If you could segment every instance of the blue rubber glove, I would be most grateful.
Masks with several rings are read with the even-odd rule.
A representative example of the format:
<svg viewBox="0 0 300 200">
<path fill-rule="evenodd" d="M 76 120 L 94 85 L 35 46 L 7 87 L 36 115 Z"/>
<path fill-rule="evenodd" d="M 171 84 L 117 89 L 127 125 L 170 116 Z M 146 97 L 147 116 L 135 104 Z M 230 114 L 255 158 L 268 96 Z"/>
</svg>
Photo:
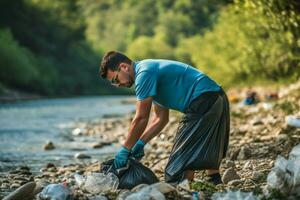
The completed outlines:
<svg viewBox="0 0 300 200">
<path fill-rule="evenodd" d="M 136 143 L 132 149 L 132 151 L 131 156 L 138 160 L 141 160 L 144 155 L 144 148 L 145 144 L 140 138 Z"/>
<path fill-rule="evenodd" d="M 116 154 L 113 165 L 114 165 L 115 169 L 119 169 L 126 166 L 127 162 L 131 152 L 130 150 L 122 146 L 122 147 L 118 153 Z"/>
</svg>

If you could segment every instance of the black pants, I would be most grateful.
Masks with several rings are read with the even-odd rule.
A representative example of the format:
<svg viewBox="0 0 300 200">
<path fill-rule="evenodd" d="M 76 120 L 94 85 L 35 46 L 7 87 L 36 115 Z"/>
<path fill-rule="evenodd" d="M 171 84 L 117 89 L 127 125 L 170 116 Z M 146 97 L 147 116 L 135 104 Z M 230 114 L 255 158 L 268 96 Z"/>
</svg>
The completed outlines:
<svg viewBox="0 0 300 200">
<path fill-rule="evenodd" d="M 219 169 L 220 163 L 225 156 L 228 148 L 230 123 L 229 103 L 226 95 L 222 90 L 218 92 L 206 92 L 202 94 L 190 103 L 183 118 L 180 123 L 177 132 L 174 143 L 165 171 L 165 181 L 171 183 L 176 184 L 180 182 L 184 179 L 184 174 L 186 170 Z"/>
</svg>

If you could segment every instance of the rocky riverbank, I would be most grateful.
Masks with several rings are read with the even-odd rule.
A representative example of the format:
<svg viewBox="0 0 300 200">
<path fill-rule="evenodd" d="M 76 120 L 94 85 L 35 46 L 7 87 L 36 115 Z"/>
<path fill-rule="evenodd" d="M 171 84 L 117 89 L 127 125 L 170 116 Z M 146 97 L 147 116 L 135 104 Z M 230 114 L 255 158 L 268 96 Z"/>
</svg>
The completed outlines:
<svg viewBox="0 0 300 200">
<path fill-rule="evenodd" d="M 300 82 L 293 85 L 288 88 L 284 88 L 278 91 L 278 98 L 266 101 L 264 100 L 254 105 L 247 106 L 237 103 L 231 103 L 231 126 L 229 150 L 226 157 L 222 162 L 221 167 L 221 173 L 224 184 L 216 187 L 205 182 L 206 177 L 204 172 L 197 172 L 196 177 L 194 182 L 187 184 L 183 184 L 177 188 L 170 187 L 162 183 L 156 187 L 164 193 L 166 199 L 190 199 L 192 191 L 198 191 L 202 196 L 209 197 L 214 193 L 224 191 L 227 189 L 234 189 L 246 192 L 252 192 L 257 195 L 263 194 L 263 189 L 267 184 L 267 176 L 274 166 L 277 155 L 281 155 L 286 157 L 293 147 L 300 143 L 300 129 L 286 124 L 286 115 L 300 116 Z M 73 176 L 75 172 L 86 175 L 92 172 L 99 172 L 101 162 L 93 162 L 95 163 L 75 164 L 64 166 L 56 166 L 50 163 L 42 169 L 40 174 L 33 175 L 28 167 L 22 165 L 17 169 L 6 174 L 2 174 L 0 178 L 2 197 L 17 188 L 26 183 L 34 181 L 37 185 L 33 193 L 37 194 L 44 187 L 50 183 L 64 183 L 71 189 L 74 195 L 75 199 L 105 199 L 105 197 L 109 199 L 124 199 L 130 194 L 141 190 L 144 186 L 137 187 L 131 191 L 119 190 L 101 196 L 97 196 L 90 194 L 83 189 L 78 187 Z M 95 145 L 95 148 L 100 148 L 105 145 L 112 143 L 117 144 L 122 144 L 124 140 L 132 118 L 134 114 L 129 114 L 123 117 L 112 117 L 104 119 L 98 122 L 90 122 L 78 124 L 74 129 L 72 136 L 76 137 L 97 136 L 98 140 Z M 147 144 L 142 162 L 154 172 L 161 181 L 163 181 L 163 173 L 172 145 L 180 118 L 180 114 L 175 112 L 171 112 L 169 123 L 159 135 Z M 238 96 L 239 100 L 244 97 Z"/>
</svg>

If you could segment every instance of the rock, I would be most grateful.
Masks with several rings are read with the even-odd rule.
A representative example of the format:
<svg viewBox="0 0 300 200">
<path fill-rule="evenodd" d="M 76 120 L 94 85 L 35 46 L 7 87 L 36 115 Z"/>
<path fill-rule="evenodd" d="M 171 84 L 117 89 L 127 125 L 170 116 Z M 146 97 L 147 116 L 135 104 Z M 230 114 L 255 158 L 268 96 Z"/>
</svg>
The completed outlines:
<svg viewBox="0 0 300 200">
<path fill-rule="evenodd" d="M 226 160 L 225 164 L 226 168 L 228 168 L 235 167 L 235 165 L 234 161 L 230 160 Z"/>
<path fill-rule="evenodd" d="M 223 175 L 222 180 L 224 184 L 227 184 L 229 181 L 234 180 L 239 180 L 240 178 L 240 177 L 233 168 L 230 168 L 226 170 Z"/>
<path fill-rule="evenodd" d="M 35 182 L 29 182 L 20 187 L 4 198 L 3 200 L 28 200 L 33 199 L 34 194 L 34 190 L 36 186 Z"/>
<path fill-rule="evenodd" d="M 245 146 L 243 146 L 240 151 L 237 158 L 239 160 L 245 160 L 251 157 L 251 151 L 249 147 Z"/>
<path fill-rule="evenodd" d="M 280 142 L 284 142 L 284 141 L 288 140 L 288 135 L 284 134 L 280 134 L 276 137 L 276 141 Z"/>
<path fill-rule="evenodd" d="M 91 156 L 83 153 L 76 153 L 74 157 L 78 159 L 87 159 L 91 158 Z"/>
<path fill-rule="evenodd" d="M 253 171 L 252 173 L 252 177 L 251 177 L 255 182 L 256 180 L 256 182 L 260 180 L 264 177 L 264 173 L 259 171 Z"/>
<path fill-rule="evenodd" d="M 250 169 L 252 169 L 252 165 L 251 161 L 248 161 L 244 164 L 243 169 L 243 170 Z"/>
<path fill-rule="evenodd" d="M 186 179 L 184 179 L 180 184 L 179 182 L 178 187 L 186 190 L 189 191 L 190 189 L 189 181 Z"/>
<path fill-rule="evenodd" d="M 125 200 L 128 196 L 132 194 L 134 192 L 132 192 L 128 190 L 124 190 L 120 192 L 116 200 Z"/>
<path fill-rule="evenodd" d="M 30 171 L 30 168 L 27 166 L 20 166 L 15 170 L 26 171 Z"/>
<path fill-rule="evenodd" d="M 45 179 L 41 179 L 37 181 L 36 182 L 36 186 L 33 193 L 36 194 L 40 193 L 43 189 L 44 188 L 48 185 L 51 184 Z"/>
<path fill-rule="evenodd" d="M 230 160 L 237 160 L 237 158 L 240 152 L 240 149 L 232 149 L 234 150 L 229 150 L 228 152 L 228 156 Z"/>
<path fill-rule="evenodd" d="M 92 147 L 95 148 L 101 148 L 105 146 L 113 144 L 110 142 L 98 142 L 100 143 L 93 144 Z"/>
<path fill-rule="evenodd" d="M 14 183 L 10 185 L 10 188 L 16 188 L 20 187 L 20 184 L 16 183 Z"/>
<path fill-rule="evenodd" d="M 153 184 L 150 186 L 155 188 L 163 194 L 164 194 L 175 191 L 176 189 L 171 185 L 167 183 L 163 182 L 160 182 Z"/>
<path fill-rule="evenodd" d="M 47 163 L 46 168 L 56 168 L 56 166 L 52 163 Z"/>
<path fill-rule="evenodd" d="M 137 192 L 141 190 L 143 188 L 149 185 L 147 184 L 140 184 L 131 189 L 132 192 Z"/>
<path fill-rule="evenodd" d="M 44 145 L 44 150 L 51 150 L 55 149 L 55 148 L 54 144 L 50 141 L 48 142 L 46 142 L 48 143 Z"/>
<path fill-rule="evenodd" d="M 263 123 L 261 119 L 257 118 L 253 120 L 252 119 L 251 124 L 254 126 L 259 125 L 263 125 Z"/>
<path fill-rule="evenodd" d="M 107 197 L 106 197 L 102 195 L 99 195 L 95 196 L 89 197 L 89 200 L 108 200 Z"/>
<path fill-rule="evenodd" d="M 239 180 L 235 179 L 237 180 L 232 180 L 228 182 L 228 185 L 232 186 L 236 186 L 241 184 L 244 182 L 241 180 Z"/>
<path fill-rule="evenodd" d="M 11 174 L 27 175 L 31 175 L 33 174 L 29 171 L 25 170 L 14 170 L 9 172 Z"/>
</svg>

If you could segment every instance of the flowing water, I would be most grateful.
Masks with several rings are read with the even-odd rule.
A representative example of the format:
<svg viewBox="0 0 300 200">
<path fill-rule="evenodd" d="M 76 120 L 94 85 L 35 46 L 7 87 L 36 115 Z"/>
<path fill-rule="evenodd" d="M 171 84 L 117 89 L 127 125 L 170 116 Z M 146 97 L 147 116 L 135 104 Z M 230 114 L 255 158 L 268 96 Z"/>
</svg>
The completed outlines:
<svg viewBox="0 0 300 200">
<path fill-rule="evenodd" d="M 118 147 L 112 145 L 104 147 L 100 149 L 94 149 L 90 147 L 89 143 L 94 143 L 97 139 L 90 137 L 81 137 L 74 140 L 71 133 L 71 127 L 74 128 L 78 122 L 81 122 L 98 119 L 106 115 L 122 115 L 134 111 L 134 105 L 121 103 L 125 100 L 133 97 L 127 96 L 107 96 L 103 97 L 88 97 L 72 98 L 50 99 L 26 101 L 17 103 L 0 104 L 0 172 L 5 172 L 13 169 L 21 165 L 29 166 L 33 172 L 37 171 L 50 162 L 57 165 L 69 164 L 83 161 L 73 158 L 77 152 L 87 153 L 93 157 L 84 161 L 92 161 L 101 159 L 103 156 L 115 153 Z M 50 151 L 46 151 L 42 148 L 48 141 L 52 141 L 55 145 L 55 149 Z"/>
</svg>

